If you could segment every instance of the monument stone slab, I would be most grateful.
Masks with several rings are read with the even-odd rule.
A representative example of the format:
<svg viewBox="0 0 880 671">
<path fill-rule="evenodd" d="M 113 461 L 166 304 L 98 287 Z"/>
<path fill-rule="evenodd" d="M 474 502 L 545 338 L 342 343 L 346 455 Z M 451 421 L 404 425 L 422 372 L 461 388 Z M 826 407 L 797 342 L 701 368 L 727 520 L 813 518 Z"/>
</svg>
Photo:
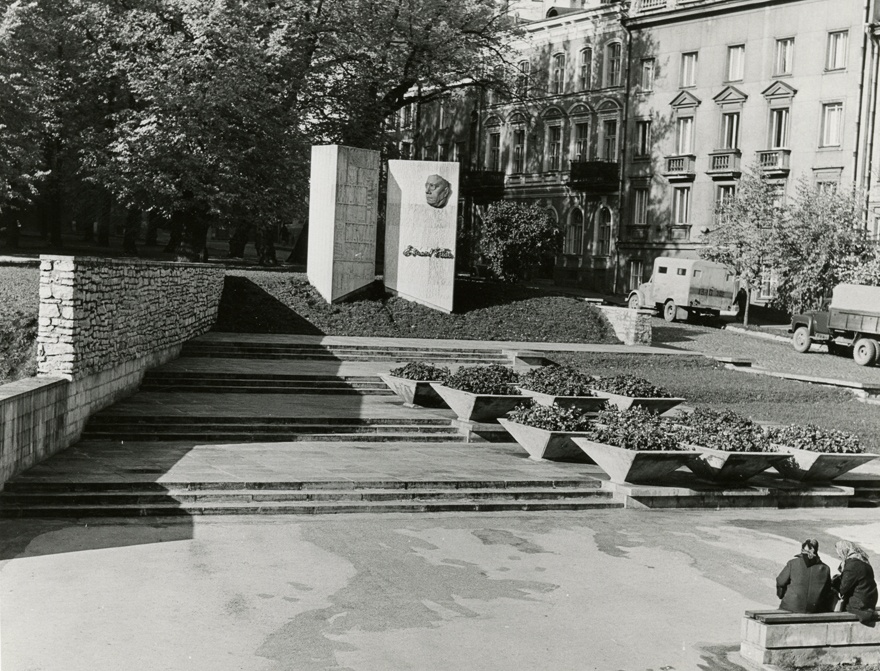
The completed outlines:
<svg viewBox="0 0 880 671">
<path fill-rule="evenodd" d="M 448 162 L 391 160 L 388 164 L 384 284 L 388 290 L 404 298 L 447 313 L 452 311 L 453 303 L 459 184 L 459 162 Z"/>
<path fill-rule="evenodd" d="M 378 151 L 335 145 L 312 146 L 311 163 L 307 273 L 309 281 L 327 302 L 335 302 L 369 285 L 375 280 L 375 273 L 380 155 Z"/>
</svg>

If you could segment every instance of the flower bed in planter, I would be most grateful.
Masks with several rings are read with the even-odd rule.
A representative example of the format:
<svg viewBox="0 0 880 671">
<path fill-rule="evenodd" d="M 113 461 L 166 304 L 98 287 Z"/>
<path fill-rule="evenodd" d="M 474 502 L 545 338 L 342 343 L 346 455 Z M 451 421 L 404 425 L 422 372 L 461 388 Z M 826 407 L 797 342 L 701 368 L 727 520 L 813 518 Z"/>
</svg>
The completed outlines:
<svg viewBox="0 0 880 671">
<path fill-rule="evenodd" d="M 785 477 L 804 482 L 827 482 L 863 464 L 875 459 L 877 455 L 865 454 L 858 437 L 854 434 L 837 430 L 826 430 L 814 425 L 799 426 L 791 425 L 782 427 L 772 427 L 767 431 L 768 439 L 782 452 L 787 453 L 789 457 L 773 465 Z"/>
<path fill-rule="evenodd" d="M 591 426 L 590 416 L 573 407 L 565 407 L 557 405 L 525 404 L 517 407 L 504 418 L 499 418 L 499 422 L 528 453 L 533 460 L 583 457 L 584 452 L 572 441 L 573 436 L 584 435 Z"/>
<path fill-rule="evenodd" d="M 634 407 L 623 410 L 613 409 L 601 411 L 587 436 L 571 438 L 587 455 L 607 473 L 612 482 L 656 483 L 694 459 L 697 453 L 683 447 L 675 435 L 671 433 L 657 415 L 644 408 Z"/>
<path fill-rule="evenodd" d="M 697 475 L 710 480 L 722 482 L 742 482 L 757 475 L 785 459 L 785 455 L 778 453 L 761 426 L 751 420 L 731 411 L 718 411 L 698 407 L 692 414 L 677 417 L 674 423 L 668 423 L 669 429 L 684 442 L 694 446 L 701 454 L 687 466 Z"/>
<path fill-rule="evenodd" d="M 532 398 L 539 404 L 546 406 L 557 405 L 563 407 L 574 407 L 586 412 L 597 412 L 606 405 L 608 399 L 598 396 L 592 389 L 593 377 L 576 368 L 568 366 L 544 366 L 529 371 L 520 378 L 519 388 L 522 393 Z"/>
<path fill-rule="evenodd" d="M 597 377 L 592 382 L 591 386 L 598 396 L 605 397 L 609 403 L 622 410 L 634 407 L 639 407 L 647 409 L 657 414 L 661 414 L 682 403 L 686 399 L 673 397 L 665 390 L 640 377 L 627 374 L 613 376 Z"/>
<path fill-rule="evenodd" d="M 446 407 L 445 402 L 431 386 L 431 382 L 442 382 L 448 378 L 450 374 L 449 368 L 436 366 L 422 362 L 412 362 L 401 367 L 393 369 L 387 374 L 379 375 L 383 382 L 408 406 L 439 407 Z"/>
<path fill-rule="evenodd" d="M 511 369 L 496 363 L 492 365 L 463 367 L 449 377 L 442 383 L 430 383 L 434 389 L 457 415 L 460 420 L 478 422 L 493 422 L 529 398 L 519 393 L 515 386 L 520 376 Z"/>
</svg>

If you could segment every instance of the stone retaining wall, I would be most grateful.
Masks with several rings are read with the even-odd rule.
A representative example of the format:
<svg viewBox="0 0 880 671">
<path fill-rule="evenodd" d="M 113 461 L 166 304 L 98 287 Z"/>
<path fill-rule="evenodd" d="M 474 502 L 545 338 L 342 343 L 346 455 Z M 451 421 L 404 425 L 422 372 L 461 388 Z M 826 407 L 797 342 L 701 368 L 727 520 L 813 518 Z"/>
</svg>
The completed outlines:
<svg viewBox="0 0 880 671">
<path fill-rule="evenodd" d="M 652 327 L 651 318 L 654 311 L 641 309 L 637 310 L 608 306 L 596 306 L 605 316 L 613 327 L 616 336 L 626 345 L 650 345 L 652 341 Z"/>
<path fill-rule="evenodd" d="M 40 321 L 38 336 L 38 377 L 0 386 L 0 486 L 13 476 L 76 442 L 90 415 L 136 390 L 146 370 L 178 357 L 184 342 L 209 330 L 216 320 L 225 269 L 208 265 L 51 256 L 41 256 Z"/>
</svg>

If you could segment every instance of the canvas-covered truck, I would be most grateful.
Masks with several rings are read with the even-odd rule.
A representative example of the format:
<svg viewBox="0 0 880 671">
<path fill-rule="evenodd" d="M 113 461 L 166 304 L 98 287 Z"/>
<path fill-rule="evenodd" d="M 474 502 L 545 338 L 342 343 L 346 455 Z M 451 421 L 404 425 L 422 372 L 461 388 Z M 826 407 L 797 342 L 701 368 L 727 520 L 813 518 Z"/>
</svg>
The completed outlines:
<svg viewBox="0 0 880 671">
<path fill-rule="evenodd" d="M 802 353 L 808 351 L 812 343 L 826 343 L 829 352 L 834 353 L 851 347 L 853 358 L 857 364 L 865 366 L 876 362 L 880 353 L 880 287 L 849 284 L 839 284 L 834 289 L 828 309 L 793 315 L 790 330 L 792 334 L 792 344 L 795 350 Z"/>
<path fill-rule="evenodd" d="M 717 316 L 722 312 L 736 311 L 735 301 L 737 288 L 734 272 L 725 265 L 704 260 L 666 257 L 658 257 L 654 263 L 652 276 L 648 282 L 640 284 L 637 289 L 630 292 L 627 304 L 631 309 L 646 308 L 656 308 L 666 320 L 671 322 L 677 319 L 686 319 L 690 314 Z"/>
</svg>

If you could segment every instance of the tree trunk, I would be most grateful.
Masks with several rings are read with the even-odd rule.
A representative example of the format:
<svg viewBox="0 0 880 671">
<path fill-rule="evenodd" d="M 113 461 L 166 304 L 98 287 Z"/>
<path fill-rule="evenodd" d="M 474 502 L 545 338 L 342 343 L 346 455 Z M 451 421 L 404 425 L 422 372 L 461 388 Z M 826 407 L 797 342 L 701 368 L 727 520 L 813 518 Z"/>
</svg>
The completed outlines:
<svg viewBox="0 0 880 671">
<path fill-rule="evenodd" d="M 246 246 L 249 238 L 247 226 L 236 226 L 233 230 L 228 242 L 228 251 L 227 258 L 243 258 Z"/>
<path fill-rule="evenodd" d="M 168 242 L 162 251 L 169 252 L 177 252 L 182 242 L 183 236 L 185 214 L 181 212 L 175 211 L 171 216 L 168 226 L 170 234 Z"/>
<path fill-rule="evenodd" d="M 180 213 L 182 220 L 182 235 L 181 242 L 178 252 L 178 260 L 185 260 L 195 262 L 208 261 L 207 244 L 207 235 L 210 225 L 210 221 L 205 208 L 193 207 L 185 212 Z"/>
<path fill-rule="evenodd" d="M 144 245 L 153 246 L 157 245 L 158 241 L 157 237 L 161 219 L 161 215 L 154 209 L 149 211 L 147 218 L 147 225 L 144 238 Z"/>
<path fill-rule="evenodd" d="M 99 210 L 97 219 L 96 238 L 97 244 L 105 247 L 110 245 L 110 233 L 112 214 L 112 199 L 109 193 L 104 192 L 99 197 Z"/>
<path fill-rule="evenodd" d="M 309 226 L 307 221 L 301 230 L 296 242 L 285 262 L 306 265 L 307 265 L 308 247 L 308 242 Z"/>
<path fill-rule="evenodd" d="M 141 221 L 141 211 L 136 208 L 128 209 L 124 225 L 123 244 L 123 252 L 127 254 L 138 255 L 137 244 L 137 238 L 139 233 Z"/>
<path fill-rule="evenodd" d="M 255 233 L 255 238 L 254 242 L 259 264 L 265 266 L 272 266 L 277 265 L 276 251 L 274 245 L 275 231 L 273 227 L 257 227 Z"/>
</svg>

